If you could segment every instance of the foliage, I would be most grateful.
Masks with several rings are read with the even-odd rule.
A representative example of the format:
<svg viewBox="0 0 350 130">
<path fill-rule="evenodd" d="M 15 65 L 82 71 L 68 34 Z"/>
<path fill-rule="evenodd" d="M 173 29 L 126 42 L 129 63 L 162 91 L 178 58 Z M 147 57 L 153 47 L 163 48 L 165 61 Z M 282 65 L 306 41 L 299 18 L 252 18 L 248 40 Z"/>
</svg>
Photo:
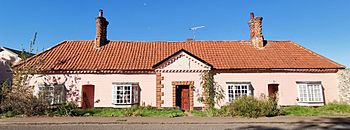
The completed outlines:
<svg viewBox="0 0 350 130">
<path fill-rule="evenodd" d="M 25 67 L 20 70 L 18 70 L 14 71 L 13 82 L 11 89 L 9 88 L 11 87 L 2 87 L 2 90 L 8 88 L 8 90 L 3 92 L 7 92 L 6 93 L 2 93 L 2 101 L 0 105 L 1 112 L 7 113 L 9 112 L 15 115 L 25 115 L 29 116 L 40 115 L 44 114 L 48 109 L 48 102 L 43 99 L 42 97 L 38 97 L 33 95 L 33 86 L 29 86 L 29 79 L 34 75 L 30 74 L 36 72 L 35 68 L 29 67 Z"/>
<path fill-rule="evenodd" d="M 214 108 L 215 104 L 218 104 L 224 97 L 224 92 L 222 88 L 214 81 L 214 74 L 209 71 L 206 71 L 201 74 L 201 85 L 204 91 L 202 96 L 199 96 L 198 101 L 203 102 L 208 105 L 209 110 L 210 109 Z"/>
<path fill-rule="evenodd" d="M 64 103 L 58 106 L 54 112 L 55 115 L 66 116 L 72 116 L 76 115 L 77 112 L 76 112 L 78 108 L 78 104 L 77 106 L 76 102 L 68 102 Z"/>
<path fill-rule="evenodd" d="M 277 104 L 277 102 L 275 98 L 268 97 L 262 97 L 259 99 L 252 96 L 242 96 L 244 97 L 240 97 L 233 102 L 223 108 L 224 110 L 225 108 L 226 115 L 231 116 L 240 116 L 244 117 L 255 118 L 263 116 L 274 116 L 278 115 L 279 111 Z"/>
<path fill-rule="evenodd" d="M 24 66 L 20 68 L 13 68 L 13 79 L 12 86 L 6 86 L 2 85 L 1 93 L 2 99 L 0 106 L 0 112 L 7 114 L 12 113 L 8 115 L 25 115 L 29 116 L 40 115 L 45 114 L 45 113 L 48 109 L 48 102 L 44 100 L 43 99 L 42 97 L 38 97 L 33 95 L 33 86 L 30 86 L 29 83 L 30 79 L 32 78 L 34 73 L 39 72 L 36 68 L 41 62 L 42 61 L 38 60 L 31 66 Z M 25 55 L 23 50 L 23 55 L 20 55 L 22 59 L 25 63 L 29 55 Z M 36 36 L 36 33 L 33 41 L 32 41 L 30 45 L 34 45 Z"/>
<path fill-rule="evenodd" d="M 350 105 L 345 103 L 338 103 L 334 102 L 336 103 L 329 103 L 323 106 L 317 107 L 298 106 L 293 106 L 283 107 L 281 110 L 281 115 L 301 116 L 333 116 L 346 115 L 350 115 Z"/>
<path fill-rule="evenodd" d="M 4 82 L 0 84 L 0 106 L 4 101 L 5 97 L 7 96 L 10 91 L 10 87 L 6 79 Z M 0 108 L 0 112 L 1 114 L 1 110 Z"/>
<path fill-rule="evenodd" d="M 207 108 L 209 109 L 205 109 L 201 111 L 196 110 L 192 110 L 191 112 L 194 116 L 207 117 L 218 117 L 225 116 L 225 112 L 224 110 L 226 109 Z"/>
<path fill-rule="evenodd" d="M 5 100 L 4 101 L 1 105 L 1 111 L 5 113 L 10 112 L 15 115 L 24 115 L 28 116 L 41 115 L 45 114 L 45 113 L 48 109 L 48 103 L 44 100 L 42 98 L 34 97 L 36 96 L 22 95 L 18 94 L 20 93 L 15 93 L 11 92 L 10 95 L 6 96 Z"/>
</svg>

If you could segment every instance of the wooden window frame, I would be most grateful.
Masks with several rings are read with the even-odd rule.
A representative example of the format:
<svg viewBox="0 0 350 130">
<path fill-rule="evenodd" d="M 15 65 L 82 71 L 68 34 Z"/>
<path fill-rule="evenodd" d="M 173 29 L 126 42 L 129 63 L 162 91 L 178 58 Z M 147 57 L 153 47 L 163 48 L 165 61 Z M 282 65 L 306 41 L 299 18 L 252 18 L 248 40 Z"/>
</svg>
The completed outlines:
<svg viewBox="0 0 350 130">
<path fill-rule="evenodd" d="M 298 102 L 301 103 L 323 103 L 324 101 L 324 95 L 323 90 L 324 92 L 321 82 L 297 82 L 297 86 Z M 318 101 L 314 100 L 317 98 L 321 100 Z M 313 98 L 313 101 L 310 101 L 311 97 Z M 317 93 L 315 93 L 316 91 L 316 89 L 318 89 Z M 304 96 L 305 95 L 307 96 Z"/>
<path fill-rule="evenodd" d="M 226 85 L 227 83 L 227 87 L 228 91 L 227 94 L 228 98 L 228 102 L 231 102 L 238 98 L 238 97 L 243 96 L 244 96 L 243 91 L 246 91 L 246 96 L 251 96 L 252 94 L 252 92 L 251 83 L 247 82 L 236 82 L 238 83 L 232 82 L 227 82 Z M 240 91 L 240 94 L 238 95 L 237 96 L 236 91 Z M 246 86 L 246 88 L 244 89 L 241 87 Z M 239 85 L 239 89 L 238 87 Z M 231 90 L 230 88 L 231 86 Z M 230 93 L 231 92 L 233 93 Z"/>
</svg>

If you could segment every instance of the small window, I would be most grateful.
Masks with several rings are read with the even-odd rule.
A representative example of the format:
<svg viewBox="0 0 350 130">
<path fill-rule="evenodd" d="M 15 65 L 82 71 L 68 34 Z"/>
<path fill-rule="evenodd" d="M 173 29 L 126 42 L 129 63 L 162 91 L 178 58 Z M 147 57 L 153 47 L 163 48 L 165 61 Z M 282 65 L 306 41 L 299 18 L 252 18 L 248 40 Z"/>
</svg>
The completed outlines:
<svg viewBox="0 0 350 130">
<path fill-rule="evenodd" d="M 228 83 L 228 92 L 229 102 L 230 102 L 241 96 L 244 96 L 251 95 L 250 83 Z"/>
<path fill-rule="evenodd" d="M 64 103 L 66 98 L 65 90 L 65 86 L 62 84 L 50 85 L 40 84 L 38 85 L 39 91 L 40 96 L 43 96 L 45 100 L 47 100 L 51 105 Z"/>
<path fill-rule="evenodd" d="M 134 104 L 139 103 L 139 89 L 138 85 L 129 84 L 121 83 L 119 84 L 113 84 L 113 104 L 119 105 L 128 104 Z"/>
<path fill-rule="evenodd" d="M 321 82 L 297 82 L 298 90 L 298 96 L 299 102 L 323 102 L 323 92 Z"/>
</svg>

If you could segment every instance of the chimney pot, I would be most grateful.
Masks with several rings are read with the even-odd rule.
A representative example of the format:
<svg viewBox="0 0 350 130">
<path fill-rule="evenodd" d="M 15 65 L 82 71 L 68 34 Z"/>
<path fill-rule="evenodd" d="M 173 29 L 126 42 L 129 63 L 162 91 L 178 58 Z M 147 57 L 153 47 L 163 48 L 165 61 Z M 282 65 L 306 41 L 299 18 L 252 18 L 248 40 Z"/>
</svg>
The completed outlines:
<svg viewBox="0 0 350 130">
<path fill-rule="evenodd" d="M 250 19 L 254 19 L 254 13 L 252 11 L 250 14 Z"/>
<path fill-rule="evenodd" d="M 195 39 L 191 38 L 187 38 L 186 41 L 193 41 Z"/>
<path fill-rule="evenodd" d="M 103 17 L 103 10 L 101 8 L 99 11 L 99 17 Z"/>
</svg>

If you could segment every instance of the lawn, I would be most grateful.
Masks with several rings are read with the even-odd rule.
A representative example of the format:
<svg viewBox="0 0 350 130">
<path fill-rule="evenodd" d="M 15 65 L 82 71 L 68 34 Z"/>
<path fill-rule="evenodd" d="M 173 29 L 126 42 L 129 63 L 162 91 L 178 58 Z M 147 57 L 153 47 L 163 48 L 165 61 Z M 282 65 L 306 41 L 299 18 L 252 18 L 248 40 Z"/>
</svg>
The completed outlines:
<svg viewBox="0 0 350 130">
<path fill-rule="evenodd" d="M 75 116 L 93 116 L 112 117 L 128 117 L 132 116 L 147 117 L 178 117 L 185 116 L 185 113 L 178 109 L 173 108 L 155 109 L 157 108 L 147 107 L 133 107 L 129 108 L 124 108 L 120 109 L 114 108 L 105 108 L 85 109 L 78 109 L 72 114 Z"/>
<path fill-rule="evenodd" d="M 327 103 L 329 104 L 323 106 L 317 107 L 297 106 L 280 107 L 278 116 L 350 116 L 350 106 L 349 104 L 341 103 Z M 192 115 L 202 117 L 219 117 L 228 116 L 226 112 L 226 111 L 221 108 L 221 109 L 204 110 L 202 111 L 195 110 L 191 111 Z"/>
<path fill-rule="evenodd" d="M 318 107 L 314 107 L 296 106 L 283 107 L 282 106 L 280 115 L 301 116 L 349 116 L 350 114 L 350 106 L 349 104 L 341 103 L 329 103 L 329 104 L 322 106 Z"/>
</svg>

